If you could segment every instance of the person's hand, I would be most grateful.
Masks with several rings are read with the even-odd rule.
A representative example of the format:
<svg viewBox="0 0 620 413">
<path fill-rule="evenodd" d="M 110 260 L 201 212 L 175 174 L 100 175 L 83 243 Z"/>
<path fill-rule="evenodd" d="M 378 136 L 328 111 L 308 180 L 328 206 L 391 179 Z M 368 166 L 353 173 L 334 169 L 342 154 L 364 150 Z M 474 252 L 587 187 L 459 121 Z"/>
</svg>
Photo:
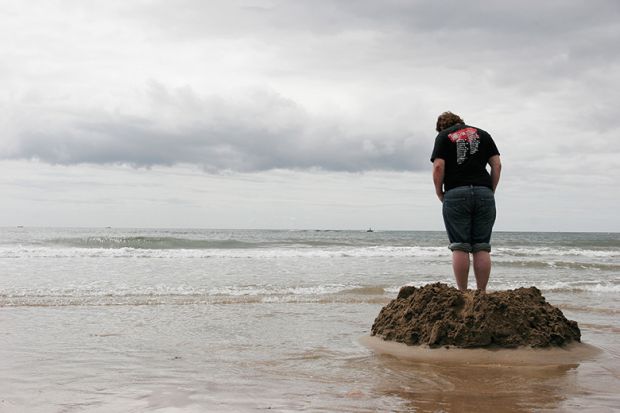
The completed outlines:
<svg viewBox="0 0 620 413">
<path fill-rule="evenodd" d="M 444 192 L 437 192 L 436 194 L 439 200 L 443 203 L 444 197 Z"/>
</svg>

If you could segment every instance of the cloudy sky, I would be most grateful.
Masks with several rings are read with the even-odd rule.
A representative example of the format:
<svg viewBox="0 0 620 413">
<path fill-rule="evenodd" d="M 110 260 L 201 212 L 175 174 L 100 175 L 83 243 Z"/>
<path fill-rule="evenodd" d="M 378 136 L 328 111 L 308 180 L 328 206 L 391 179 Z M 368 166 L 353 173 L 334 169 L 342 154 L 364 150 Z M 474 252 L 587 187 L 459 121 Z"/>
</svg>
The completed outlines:
<svg viewBox="0 0 620 413">
<path fill-rule="evenodd" d="M 620 124 L 616 121 L 620 86 L 620 2 L 614 0 L 485 1 L 325 0 L 194 0 L 18 1 L 0 0 L 0 225 L 260 228 L 443 229 L 440 208 L 429 174 L 436 116 L 447 109 L 460 114 L 466 122 L 491 132 L 502 154 L 504 169 L 498 193 L 498 230 L 619 231 Z"/>
</svg>

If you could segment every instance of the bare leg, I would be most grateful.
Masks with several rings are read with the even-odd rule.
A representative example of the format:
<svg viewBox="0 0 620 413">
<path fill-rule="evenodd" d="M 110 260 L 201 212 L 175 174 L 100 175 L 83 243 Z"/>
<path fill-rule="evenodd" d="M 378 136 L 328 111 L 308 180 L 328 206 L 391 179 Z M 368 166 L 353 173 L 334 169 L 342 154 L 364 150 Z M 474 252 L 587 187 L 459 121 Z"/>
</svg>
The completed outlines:
<svg viewBox="0 0 620 413">
<path fill-rule="evenodd" d="M 474 272 L 476 280 L 478 290 L 485 291 L 489 279 L 491 268 L 491 260 L 490 253 L 486 251 L 480 251 L 473 254 L 473 262 Z"/>
<path fill-rule="evenodd" d="M 469 253 L 463 251 L 455 250 L 452 253 L 452 262 L 453 270 L 455 277 L 458 289 L 462 291 L 467 290 L 467 286 L 469 270 L 470 262 Z"/>
</svg>

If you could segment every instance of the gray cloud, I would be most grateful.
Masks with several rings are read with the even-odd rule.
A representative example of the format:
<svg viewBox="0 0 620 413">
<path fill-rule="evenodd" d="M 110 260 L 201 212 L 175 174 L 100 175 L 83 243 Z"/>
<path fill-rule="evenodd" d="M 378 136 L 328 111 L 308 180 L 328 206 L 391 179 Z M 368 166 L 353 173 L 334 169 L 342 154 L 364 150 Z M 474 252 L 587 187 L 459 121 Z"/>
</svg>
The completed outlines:
<svg viewBox="0 0 620 413">
<path fill-rule="evenodd" d="M 385 136 L 370 132 L 350 134 L 346 125 L 339 124 L 337 119 L 323 120 L 310 116 L 296 103 L 275 93 L 255 90 L 244 94 L 241 101 L 214 96 L 202 97 L 187 88 L 171 91 L 157 83 L 151 83 L 146 95 L 152 112 L 140 116 L 105 112 L 77 112 L 56 117 L 64 120 L 56 125 L 46 122 L 31 125 L 21 131 L 10 153 L 3 155 L 9 158 L 33 158 L 56 164 L 102 163 L 106 164 L 123 163 L 139 166 L 168 165 L 183 163 L 199 164 L 209 171 L 225 170 L 254 171 L 282 168 L 299 169 L 315 168 L 338 171 L 391 170 L 414 170 L 427 166 L 428 145 L 422 145 L 404 129 L 401 134 Z"/>
<path fill-rule="evenodd" d="M 271 0 L 148 2 L 111 1 L 97 4 L 69 1 L 39 4 L 43 11 L 17 9 L 12 15 L 22 17 L 2 26 L 11 35 L 18 34 L 18 47 L 10 49 L 0 67 L 8 92 L 0 104 L 3 133 L 0 158 L 37 158 L 50 163 L 123 163 L 140 166 L 192 163 L 211 171 L 225 170 L 254 171 L 278 168 L 359 171 L 375 169 L 414 170 L 427 168 L 435 114 L 446 109 L 456 110 L 512 145 L 513 156 L 528 159 L 552 153 L 580 154 L 587 139 L 591 150 L 609 151 L 608 138 L 618 133 L 615 105 L 620 55 L 616 39 L 620 36 L 620 5 L 616 0 L 499 2 L 495 1 L 449 2 L 389 0 L 327 1 L 304 2 Z M 211 89 L 217 84 L 241 84 L 242 93 L 233 94 Z M 525 128 L 542 142 L 528 145 L 518 128 Z M 150 77 L 162 83 L 151 82 L 146 91 L 141 89 Z"/>
<path fill-rule="evenodd" d="M 353 2 L 346 0 L 319 0 L 311 2 L 300 2 L 292 0 L 262 0 L 218 1 L 182 0 L 175 3 L 174 7 L 164 0 L 123 6 L 121 12 L 129 17 L 156 23 L 157 28 L 170 34 L 188 35 L 217 34 L 238 36 L 250 33 L 259 35 L 272 32 L 295 32 L 325 35 L 354 30 L 402 30 L 410 32 L 435 31 L 463 32 L 488 31 L 505 35 L 517 35 L 521 37 L 579 32 L 594 25 L 614 23 L 620 7 L 615 0 L 559 0 L 542 2 L 533 0 L 526 0 L 518 3 L 478 0 L 465 3 L 457 0 L 444 1 L 440 4 L 431 0 L 386 0 L 379 2 L 372 0 L 361 0 Z"/>
</svg>

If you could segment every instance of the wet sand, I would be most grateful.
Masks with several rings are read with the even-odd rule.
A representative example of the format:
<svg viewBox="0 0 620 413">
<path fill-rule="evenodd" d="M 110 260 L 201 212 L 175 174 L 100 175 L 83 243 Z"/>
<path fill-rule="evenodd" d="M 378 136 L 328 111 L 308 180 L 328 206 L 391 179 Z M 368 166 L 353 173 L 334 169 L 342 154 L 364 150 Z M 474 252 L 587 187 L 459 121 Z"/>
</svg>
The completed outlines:
<svg viewBox="0 0 620 413">
<path fill-rule="evenodd" d="M 387 370 L 378 381 L 376 391 L 408 400 L 407 409 L 418 412 L 475 412 L 479 413 L 569 411 L 589 412 L 614 411 L 613 400 L 618 400 L 616 389 L 618 381 L 609 381 L 609 371 L 602 372 L 605 354 L 603 350 L 588 344 L 574 343 L 564 348 L 538 349 L 524 348 L 491 350 L 487 349 L 431 348 L 384 341 L 380 338 L 367 336 L 359 339 L 360 343 L 374 352 L 377 362 Z M 591 407 L 591 397 L 595 394 L 609 407 Z"/>
<path fill-rule="evenodd" d="M 402 343 L 386 341 L 377 337 L 366 336 L 359 339 L 360 343 L 369 348 L 378 354 L 390 355 L 400 359 L 423 363 L 447 364 L 486 365 L 522 366 L 532 367 L 574 365 L 586 360 L 591 360 L 602 352 L 599 348 L 585 343 L 572 343 L 563 347 L 545 348 L 518 348 L 514 349 L 482 348 L 465 349 L 452 347 L 432 348 L 425 346 L 409 346 Z"/>
</svg>

